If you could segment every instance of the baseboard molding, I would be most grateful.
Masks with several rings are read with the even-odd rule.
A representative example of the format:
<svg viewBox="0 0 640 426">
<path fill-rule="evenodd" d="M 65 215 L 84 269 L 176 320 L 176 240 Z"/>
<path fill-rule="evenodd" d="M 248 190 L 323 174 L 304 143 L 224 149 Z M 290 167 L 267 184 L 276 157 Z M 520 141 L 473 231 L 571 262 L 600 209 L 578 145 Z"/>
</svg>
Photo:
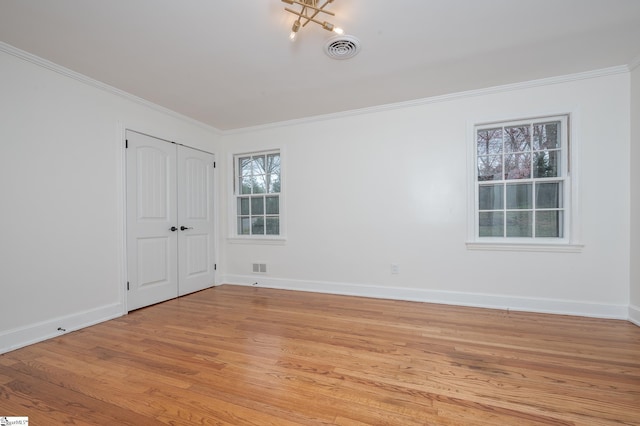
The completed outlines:
<svg viewBox="0 0 640 426">
<path fill-rule="evenodd" d="M 115 303 L 94 309 L 59 317 L 53 319 L 6 331 L 0 333 L 0 354 L 4 353 L 58 336 L 62 334 L 77 330 L 124 315 L 124 306 L 120 303 Z M 59 328 L 65 329 L 63 331 L 57 329 Z"/>
<path fill-rule="evenodd" d="M 358 284 L 287 279 L 248 275 L 226 275 L 221 277 L 220 282 L 228 284 L 291 290 L 409 301 L 520 311 L 628 320 L 640 327 L 640 306 L 615 305 L 548 299 L 518 297 L 409 288 L 376 286 Z M 0 354 L 7 352 L 122 316 L 125 312 L 122 304 L 116 303 L 94 309 L 60 317 L 8 331 L 0 332 Z M 58 331 L 59 326 L 65 331 Z"/>
<path fill-rule="evenodd" d="M 640 307 L 632 305 L 630 305 L 628 309 L 628 317 L 629 321 L 635 324 L 635 325 L 640 326 Z"/>
<path fill-rule="evenodd" d="M 328 282 L 272 278 L 255 275 L 237 275 L 229 274 L 223 277 L 223 282 L 229 284 L 334 294 L 409 301 L 509 310 L 602 318 L 619 319 L 628 320 L 630 315 L 630 308 L 626 305 L 614 305 L 574 301 L 510 296 L 446 291 L 411 288 L 375 286 L 347 283 Z M 637 318 L 640 318 L 640 311 L 636 311 Z"/>
</svg>

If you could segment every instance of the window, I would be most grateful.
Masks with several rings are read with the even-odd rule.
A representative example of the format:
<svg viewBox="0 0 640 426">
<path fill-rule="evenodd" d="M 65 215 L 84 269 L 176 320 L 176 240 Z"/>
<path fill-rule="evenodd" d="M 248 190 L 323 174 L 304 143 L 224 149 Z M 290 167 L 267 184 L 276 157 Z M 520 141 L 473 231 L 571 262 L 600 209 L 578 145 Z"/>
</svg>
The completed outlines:
<svg viewBox="0 0 640 426">
<path fill-rule="evenodd" d="M 568 136 L 568 116 L 559 116 L 511 122 L 475 126 L 475 240 L 479 242 L 487 241 L 518 242 L 551 242 L 568 241 L 569 204 L 568 200 L 570 192 L 568 174 L 569 159 Z"/>
<path fill-rule="evenodd" d="M 272 152 L 245 154 L 234 156 L 234 174 L 236 206 L 236 231 L 238 236 L 280 236 L 281 171 L 280 152 Z"/>
</svg>

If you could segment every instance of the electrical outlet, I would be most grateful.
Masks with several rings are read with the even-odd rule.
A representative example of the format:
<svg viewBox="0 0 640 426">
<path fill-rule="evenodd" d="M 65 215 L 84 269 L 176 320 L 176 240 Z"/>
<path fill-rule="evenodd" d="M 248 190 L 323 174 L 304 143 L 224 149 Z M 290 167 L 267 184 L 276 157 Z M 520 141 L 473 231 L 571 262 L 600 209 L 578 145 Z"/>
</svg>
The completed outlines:
<svg viewBox="0 0 640 426">
<path fill-rule="evenodd" d="M 395 263 L 392 263 L 391 266 L 391 274 L 399 274 L 399 265 Z"/>
</svg>

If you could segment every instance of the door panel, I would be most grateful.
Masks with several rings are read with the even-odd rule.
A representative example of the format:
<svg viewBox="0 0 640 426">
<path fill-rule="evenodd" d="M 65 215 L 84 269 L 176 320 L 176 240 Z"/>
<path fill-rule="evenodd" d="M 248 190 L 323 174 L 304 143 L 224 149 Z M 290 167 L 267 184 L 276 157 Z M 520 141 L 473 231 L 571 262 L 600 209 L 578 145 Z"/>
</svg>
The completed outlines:
<svg viewBox="0 0 640 426">
<path fill-rule="evenodd" d="M 169 201 L 170 193 L 168 180 L 171 178 L 170 163 L 174 161 L 173 157 L 166 152 L 161 151 L 156 148 L 145 146 L 135 147 L 135 153 L 137 160 L 137 216 L 138 220 L 148 220 L 159 219 L 167 221 L 174 215 L 173 208 L 169 206 Z"/>
<path fill-rule="evenodd" d="M 129 289 L 127 300 L 127 309 L 131 310 L 176 297 L 178 285 L 177 247 L 178 231 L 170 231 L 171 226 L 177 226 L 177 218 L 176 149 L 174 145 L 148 136 L 133 132 L 127 132 L 128 148 L 126 152 L 127 174 L 127 262 Z"/>
<path fill-rule="evenodd" d="M 186 266 L 186 273 L 189 277 L 197 274 L 208 273 L 209 269 L 209 264 L 210 262 L 208 258 L 209 252 L 209 240 L 208 235 L 186 235 L 184 236 L 188 262 Z"/>
<path fill-rule="evenodd" d="M 138 288 L 142 288 L 157 285 L 162 285 L 168 282 L 170 278 L 169 276 L 170 248 L 171 243 L 167 237 L 158 237 L 154 238 L 141 238 L 137 239 L 137 276 Z"/>
<path fill-rule="evenodd" d="M 213 234 L 214 230 L 213 197 L 213 155 L 186 147 L 178 146 L 178 191 L 179 195 L 178 212 L 180 227 L 189 228 L 180 231 L 178 241 L 179 271 L 179 294 L 182 295 L 213 286 L 215 277 L 214 262 L 214 243 Z"/>
</svg>

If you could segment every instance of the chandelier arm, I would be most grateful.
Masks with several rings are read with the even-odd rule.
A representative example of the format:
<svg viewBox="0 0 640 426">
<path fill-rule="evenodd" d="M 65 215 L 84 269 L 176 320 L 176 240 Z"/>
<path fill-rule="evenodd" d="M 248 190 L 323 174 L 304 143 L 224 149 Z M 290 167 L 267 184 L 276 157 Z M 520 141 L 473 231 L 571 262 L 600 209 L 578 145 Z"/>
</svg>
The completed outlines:
<svg viewBox="0 0 640 426">
<path fill-rule="evenodd" d="M 312 18 L 302 14 L 299 12 L 286 8 L 285 9 L 285 10 L 306 20 L 307 20 L 307 22 L 311 21 L 320 25 L 324 25 L 324 23 Z"/>
<path fill-rule="evenodd" d="M 326 0 L 324 4 L 317 10 L 314 13 L 311 17 L 307 19 L 308 20 L 301 25 L 305 27 L 311 20 L 317 16 L 319 12 L 323 12 L 332 15 L 330 16 L 335 16 L 335 13 L 323 10 L 328 4 L 332 2 L 332 0 Z"/>
<path fill-rule="evenodd" d="M 312 9 L 316 11 L 316 13 L 321 12 L 328 14 L 335 17 L 335 13 L 323 9 L 325 8 L 328 3 L 331 3 L 331 1 L 325 1 L 325 2 L 320 8 L 309 5 L 296 0 L 294 0 L 291 2 L 302 6 L 304 7 L 302 8 L 307 8 Z"/>
</svg>

